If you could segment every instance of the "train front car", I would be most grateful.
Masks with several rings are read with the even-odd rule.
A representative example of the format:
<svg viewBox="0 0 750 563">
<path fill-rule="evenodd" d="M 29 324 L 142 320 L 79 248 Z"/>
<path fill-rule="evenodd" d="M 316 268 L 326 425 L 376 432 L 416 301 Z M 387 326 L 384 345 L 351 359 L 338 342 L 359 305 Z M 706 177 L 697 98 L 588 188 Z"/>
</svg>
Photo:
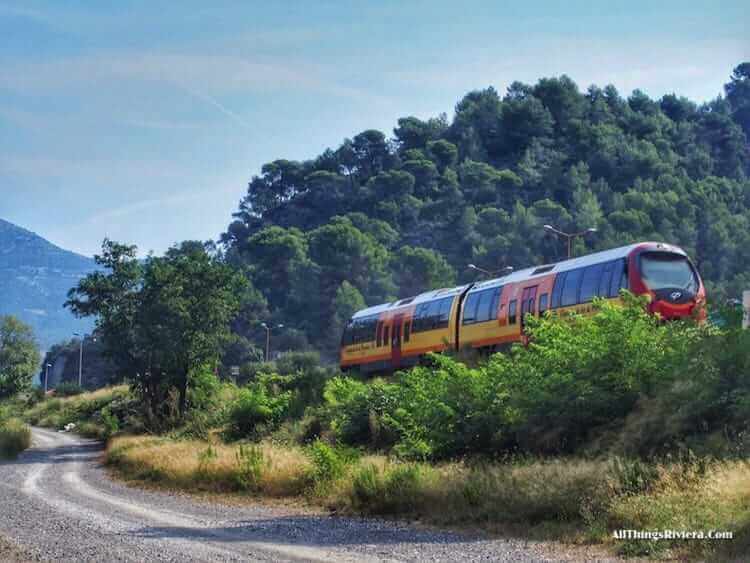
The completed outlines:
<svg viewBox="0 0 750 563">
<path fill-rule="evenodd" d="M 685 251 L 676 246 L 662 243 L 645 243 L 637 245 L 630 253 L 628 259 L 630 288 L 633 293 L 650 296 L 649 311 L 660 316 L 666 320 L 672 320 L 691 317 L 701 320 L 705 320 L 705 288 L 697 271 Z"/>
</svg>

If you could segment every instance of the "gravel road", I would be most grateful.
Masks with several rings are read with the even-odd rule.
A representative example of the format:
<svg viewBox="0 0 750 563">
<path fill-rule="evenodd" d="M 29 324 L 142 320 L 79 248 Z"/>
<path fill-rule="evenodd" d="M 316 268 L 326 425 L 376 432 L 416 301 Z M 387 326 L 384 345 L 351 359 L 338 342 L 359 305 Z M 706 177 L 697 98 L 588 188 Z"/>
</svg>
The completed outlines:
<svg viewBox="0 0 750 563">
<path fill-rule="evenodd" d="M 34 446 L 15 461 L 0 463 L 0 558 L 13 560 L 72 561 L 441 561 L 548 561 L 597 559 L 595 552 L 553 544 L 531 543 L 513 539 L 491 539 L 418 529 L 408 525 L 376 520 L 333 517 L 301 513 L 291 509 L 260 506 L 239 507 L 205 502 L 182 496 L 131 488 L 109 479 L 100 464 L 102 444 L 71 435 L 34 428 Z"/>
</svg>

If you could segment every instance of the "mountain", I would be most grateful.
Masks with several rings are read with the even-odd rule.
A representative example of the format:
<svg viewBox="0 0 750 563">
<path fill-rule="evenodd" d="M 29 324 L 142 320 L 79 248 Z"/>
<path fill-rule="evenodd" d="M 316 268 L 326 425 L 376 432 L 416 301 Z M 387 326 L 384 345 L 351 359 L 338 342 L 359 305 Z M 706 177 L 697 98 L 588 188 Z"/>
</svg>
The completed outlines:
<svg viewBox="0 0 750 563">
<path fill-rule="evenodd" d="M 16 316 L 33 327 L 41 349 L 46 350 L 57 342 L 71 338 L 72 333 L 90 331 L 93 326 L 92 320 L 77 319 L 63 306 L 69 289 L 83 276 L 97 268 L 93 259 L 60 248 L 32 232 L 0 219 L 0 315 L 10 314 Z"/>
</svg>

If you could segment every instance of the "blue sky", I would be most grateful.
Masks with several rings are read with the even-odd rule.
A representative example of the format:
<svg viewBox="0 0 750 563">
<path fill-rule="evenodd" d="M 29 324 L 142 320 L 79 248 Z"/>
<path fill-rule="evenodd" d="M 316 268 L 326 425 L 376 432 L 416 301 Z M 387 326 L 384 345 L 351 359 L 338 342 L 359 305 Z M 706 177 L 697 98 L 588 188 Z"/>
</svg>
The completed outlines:
<svg viewBox="0 0 750 563">
<path fill-rule="evenodd" d="M 532 83 L 542 76 L 569 74 L 580 86 L 614 84 L 625 95 L 638 87 L 655 98 L 671 91 L 702 102 L 718 95 L 736 63 L 750 59 L 750 8 L 746 1 L 601 2 L 343 1 L 207 1 L 0 1 L 0 217 L 35 231 L 62 246 L 89 255 L 97 251 L 104 236 L 137 244 L 142 252 L 161 252 L 178 240 L 215 238 L 226 228 L 251 176 L 273 158 L 307 159 L 369 127 L 391 133 L 398 116 L 414 115 L 424 118 L 448 112 L 467 91 L 492 85 L 502 92 L 514 79 Z"/>
</svg>

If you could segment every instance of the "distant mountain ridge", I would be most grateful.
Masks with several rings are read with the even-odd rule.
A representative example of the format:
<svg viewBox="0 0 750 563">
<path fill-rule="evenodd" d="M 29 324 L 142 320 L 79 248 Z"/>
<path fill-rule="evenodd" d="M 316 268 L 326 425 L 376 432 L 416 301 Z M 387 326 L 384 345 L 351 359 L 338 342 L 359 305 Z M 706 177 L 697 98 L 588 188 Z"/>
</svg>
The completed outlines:
<svg viewBox="0 0 750 563">
<path fill-rule="evenodd" d="M 97 268 L 95 260 L 61 248 L 32 232 L 0 218 L 0 314 L 12 314 L 33 327 L 40 346 L 44 351 L 54 343 L 71 338 L 73 332 L 90 331 L 93 325 L 92 321 L 77 319 L 63 306 L 69 290 L 84 276 Z"/>
</svg>

